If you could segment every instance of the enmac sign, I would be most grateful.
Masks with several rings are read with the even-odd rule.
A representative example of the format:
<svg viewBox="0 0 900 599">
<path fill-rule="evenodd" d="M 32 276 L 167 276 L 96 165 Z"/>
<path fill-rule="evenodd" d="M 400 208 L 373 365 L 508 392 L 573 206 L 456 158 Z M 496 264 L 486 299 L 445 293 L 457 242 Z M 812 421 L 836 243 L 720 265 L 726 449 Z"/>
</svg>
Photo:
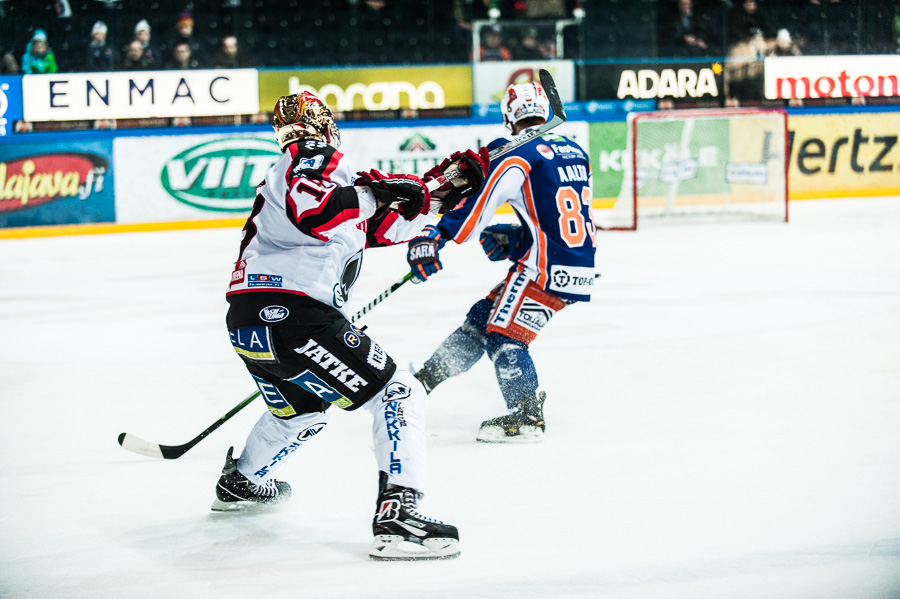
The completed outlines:
<svg viewBox="0 0 900 599">
<path fill-rule="evenodd" d="M 847 56 L 773 57 L 765 58 L 765 94 L 767 99 L 790 99 L 893 96 L 900 96 L 900 55 Z"/>
</svg>

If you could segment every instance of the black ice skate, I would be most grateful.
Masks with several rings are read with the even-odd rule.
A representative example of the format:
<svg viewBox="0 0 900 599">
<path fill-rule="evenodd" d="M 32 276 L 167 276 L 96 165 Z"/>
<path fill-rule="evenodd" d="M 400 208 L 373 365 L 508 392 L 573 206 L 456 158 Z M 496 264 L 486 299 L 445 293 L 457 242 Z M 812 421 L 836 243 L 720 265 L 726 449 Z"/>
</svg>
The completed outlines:
<svg viewBox="0 0 900 599">
<path fill-rule="evenodd" d="M 482 442 L 492 443 L 525 442 L 537 442 L 542 440 L 545 432 L 545 425 L 542 409 L 547 394 L 543 391 L 539 391 L 537 395 L 526 398 L 509 414 L 488 420 L 482 423 L 476 439 Z"/>
<path fill-rule="evenodd" d="M 387 476 L 382 473 L 381 491 L 378 498 L 376 515 L 373 520 L 373 529 L 374 539 L 369 552 L 370 559 L 379 560 L 422 560 L 449 559 L 457 557 L 460 553 L 458 545 L 458 532 L 456 527 L 421 515 L 416 510 L 418 497 L 415 490 L 403 487 L 384 489 Z"/>
<path fill-rule="evenodd" d="M 232 457 L 233 447 L 230 447 L 227 453 L 225 465 L 216 487 L 216 498 L 210 508 L 214 511 L 233 511 L 259 504 L 275 504 L 289 499 L 291 495 L 291 486 L 284 481 L 270 480 L 261 485 L 254 484 L 237 470 L 237 461 Z"/>
</svg>

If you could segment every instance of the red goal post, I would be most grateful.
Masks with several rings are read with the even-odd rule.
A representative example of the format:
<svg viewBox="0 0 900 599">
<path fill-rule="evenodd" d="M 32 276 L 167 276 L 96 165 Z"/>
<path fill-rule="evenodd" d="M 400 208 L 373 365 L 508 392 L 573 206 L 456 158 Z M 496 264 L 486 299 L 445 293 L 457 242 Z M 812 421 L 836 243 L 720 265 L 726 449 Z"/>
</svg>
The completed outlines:
<svg viewBox="0 0 900 599">
<path fill-rule="evenodd" d="M 786 111 L 777 109 L 748 109 L 661 111 L 629 114 L 626 157 L 622 186 L 613 209 L 597 211 L 598 228 L 605 230 L 636 230 L 639 219 L 672 219 L 690 217 L 716 220 L 746 218 L 788 221 L 788 185 L 789 137 Z"/>
</svg>

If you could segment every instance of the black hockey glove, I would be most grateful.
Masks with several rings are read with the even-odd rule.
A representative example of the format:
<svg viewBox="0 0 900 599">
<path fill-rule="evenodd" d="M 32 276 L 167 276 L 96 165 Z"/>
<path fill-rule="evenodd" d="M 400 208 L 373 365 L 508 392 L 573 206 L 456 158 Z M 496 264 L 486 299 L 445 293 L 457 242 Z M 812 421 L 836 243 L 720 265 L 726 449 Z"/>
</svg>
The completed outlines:
<svg viewBox="0 0 900 599">
<path fill-rule="evenodd" d="M 422 179 L 414 175 L 384 173 L 376 169 L 360 172 L 354 185 L 370 187 L 375 195 L 379 210 L 384 207 L 397 212 L 407 220 L 413 220 L 420 214 L 428 214 L 430 207 L 431 195 Z"/>
<path fill-rule="evenodd" d="M 432 192 L 435 198 L 441 202 L 440 214 L 450 211 L 465 198 L 478 192 L 483 185 L 490 162 L 489 154 L 486 148 L 482 147 L 477 153 L 471 150 L 464 152 L 455 152 L 427 172 L 423 178 L 426 182 L 436 180 L 441 183 L 440 187 Z M 457 170 L 459 174 L 451 179 L 446 176 Z"/>
<path fill-rule="evenodd" d="M 480 235 L 479 240 L 483 250 L 490 261 L 499 261 L 509 259 L 511 254 L 514 252 L 521 238 L 521 227 L 508 224 L 497 224 L 485 228 Z"/>
</svg>

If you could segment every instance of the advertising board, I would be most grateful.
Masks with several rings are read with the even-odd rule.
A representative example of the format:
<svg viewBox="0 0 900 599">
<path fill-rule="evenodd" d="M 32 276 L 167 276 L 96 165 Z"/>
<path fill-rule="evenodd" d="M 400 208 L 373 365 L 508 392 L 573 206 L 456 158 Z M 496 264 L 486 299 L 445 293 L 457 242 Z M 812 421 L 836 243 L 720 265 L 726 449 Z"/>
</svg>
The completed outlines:
<svg viewBox="0 0 900 599">
<path fill-rule="evenodd" d="M 22 119 L 22 93 L 21 76 L 0 76 L 0 138 L 9 135 L 13 132 L 13 122 Z"/>
<path fill-rule="evenodd" d="M 211 70 L 148 71 L 93 73 L 64 73 L 48 75 L 27 75 L 23 76 L 24 120 L 33 122 L 48 121 L 229 115 L 255 114 L 259 112 L 258 78 L 256 69 L 215 69 Z"/>
<path fill-rule="evenodd" d="M 596 99 L 642 100 L 655 99 L 695 100 L 713 100 L 724 96 L 723 68 L 721 64 L 717 63 L 638 63 L 616 64 L 587 64 L 582 66 L 584 85 L 579 88 L 578 97 L 585 100 Z"/>
<path fill-rule="evenodd" d="M 900 112 L 868 113 L 792 115 L 789 120 L 791 147 L 790 182 L 791 199 L 900 195 Z"/>
<path fill-rule="evenodd" d="M 249 214 L 256 196 L 255 187 L 264 177 L 265 172 L 282 154 L 272 134 L 234 134 L 230 135 L 180 135 L 116 138 L 114 144 L 114 157 L 121 170 L 118 174 L 116 192 L 116 223 L 137 223 L 242 218 Z"/>
<path fill-rule="evenodd" d="M 856 97 L 900 96 L 900 55 L 835 55 L 828 56 L 771 57 L 765 58 L 765 98 L 770 99 L 798 99 Z"/>
<path fill-rule="evenodd" d="M 0 227 L 15 227 L 104 222 L 115 221 L 113 194 L 114 183 L 111 140 L 99 140 L 45 144 L 23 143 L 0 145 Z"/>
<path fill-rule="evenodd" d="M 268 70 L 259 72 L 259 105 L 265 110 L 271 110 L 280 96 L 307 91 L 314 93 L 334 111 L 365 110 L 370 111 L 406 109 L 422 109 L 471 106 L 473 102 L 471 66 L 417 66 L 401 68 L 374 68 L 295 70 Z"/>
<path fill-rule="evenodd" d="M 492 104 L 499 104 L 508 86 L 512 84 L 539 81 L 538 73 L 540 69 L 545 69 L 552 75 L 562 102 L 571 102 L 575 100 L 575 67 L 572 61 L 561 60 L 557 61 L 517 61 L 483 62 L 476 63 L 474 67 L 474 93 L 475 103 L 483 105 Z"/>
</svg>

